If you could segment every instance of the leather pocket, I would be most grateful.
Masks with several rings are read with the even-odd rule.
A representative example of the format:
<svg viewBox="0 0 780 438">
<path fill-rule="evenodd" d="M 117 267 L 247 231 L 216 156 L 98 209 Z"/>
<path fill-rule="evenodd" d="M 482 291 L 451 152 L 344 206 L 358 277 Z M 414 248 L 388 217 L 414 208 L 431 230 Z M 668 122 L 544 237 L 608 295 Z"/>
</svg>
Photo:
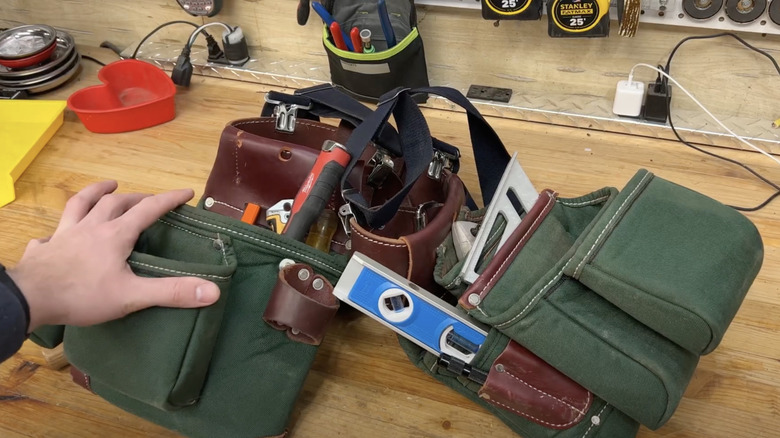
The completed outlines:
<svg viewBox="0 0 780 438">
<path fill-rule="evenodd" d="M 138 276 L 149 277 L 198 276 L 216 283 L 221 291 L 220 299 L 211 306 L 195 309 L 179 309 L 156 307 L 133 313 L 121 319 L 87 327 L 67 327 L 65 333 L 65 350 L 69 361 L 96 382 L 101 383 L 126 396 L 164 410 L 176 409 L 196 404 L 204 384 L 224 312 L 229 284 L 237 265 L 230 238 L 216 234 L 204 234 L 180 225 L 167 224 L 163 219 L 143 233 L 128 263 Z M 168 245 L 175 240 L 178 245 Z"/>
<path fill-rule="evenodd" d="M 491 366 L 485 383 L 478 391 L 479 397 L 491 404 L 526 418 L 541 425 L 554 429 L 569 429 L 585 418 L 593 400 L 592 394 L 587 390 L 514 341 L 509 341 L 506 347 L 495 359 Z"/>
</svg>

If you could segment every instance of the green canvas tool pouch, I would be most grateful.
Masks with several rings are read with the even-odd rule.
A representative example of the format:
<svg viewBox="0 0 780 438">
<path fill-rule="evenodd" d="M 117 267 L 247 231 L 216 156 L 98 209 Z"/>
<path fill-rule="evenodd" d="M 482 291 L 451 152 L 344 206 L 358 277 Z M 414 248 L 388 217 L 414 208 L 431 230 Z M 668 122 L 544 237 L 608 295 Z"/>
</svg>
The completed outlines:
<svg viewBox="0 0 780 438">
<path fill-rule="evenodd" d="M 468 364 L 436 354 L 399 335 L 399 340 L 411 362 L 426 373 L 489 411 L 524 438 L 600 437 L 606 438 L 635 436 L 639 426 L 637 422 L 598 395 L 556 368 L 552 364 L 494 327 L 488 330 L 487 338 Z M 494 130 L 465 97 L 455 90 L 442 87 L 429 87 L 418 91 L 443 97 L 466 110 L 470 137 L 482 193 L 488 196 L 496 192 L 501 174 L 494 169 L 506 167 L 510 157 Z M 416 114 L 410 107 L 410 94 L 419 90 L 396 90 L 382 98 L 375 114 L 386 113 L 395 103 L 399 133 L 408 133 L 408 128 L 422 142 L 431 138 L 422 114 Z M 447 289 L 453 290 L 452 279 L 443 279 L 440 273 L 458 270 L 457 260 L 450 259 L 455 253 L 450 235 L 438 248 L 437 264 L 434 270 L 435 280 Z M 480 212 L 465 206 L 459 214 L 475 221 Z M 455 296 L 447 294 L 444 305 L 454 305 L 457 300 Z M 372 119 L 368 119 L 359 129 L 364 128 Z M 417 117 L 406 117 L 414 113 Z"/>
<path fill-rule="evenodd" d="M 381 24 L 376 1 L 360 0 L 335 0 L 324 3 L 340 26 L 347 39 L 353 29 L 359 31 L 370 31 L 373 52 L 338 49 L 326 24 L 323 29 L 323 45 L 327 55 L 332 83 L 338 86 L 356 99 L 369 102 L 376 102 L 381 95 L 397 87 L 423 87 L 429 85 L 423 42 L 418 28 L 414 0 L 386 0 L 389 22 L 393 29 L 396 41 L 395 45 L 389 45 Z M 417 100 L 424 101 L 425 96 L 421 94 Z"/>
<path fill-rule="evenodd" d="M 661 427 L 674 412 L 691 378 L 701 352 L 722 335 L 761 265 L 762 243 L 752 223 L 728 207 L 642 170 L 619 192 L 613 188 L 605 188 L 578 198 L 563 199 L 545 190 L 508 239 L 486 263 L 478 279 L 464 291 L 462 286 L 452 288 L 459 297 L 459 304 L 472 315 L 523 346 L 625 414 L 651 428 Z M 437 275 L 441 283 L 454 285 L 461 263 L 442 247 Z"/>
<path fill-rule="evenodd" d="M 143 233 L 129 262 L 136 273 L 145 276 L 197 275 L 219 284 L 221 296 L 217 304 L 201 309 L 150 308 L 115 321 L 88 327 L 66 327 L 64 341 L 66 355 L 73 366 L 74 380 L 122 409 L 192 437 L 276 437 L 285 435 L 288 420 L 330 318 L 339 306 L 331 293 L 331 283 L 343 269 L 344 257 L 319 251 L 299 242 L 292 242 L 267 229 L 251 225 L 197 208 L 183 206 L 168 214 Z"/>
</svg>

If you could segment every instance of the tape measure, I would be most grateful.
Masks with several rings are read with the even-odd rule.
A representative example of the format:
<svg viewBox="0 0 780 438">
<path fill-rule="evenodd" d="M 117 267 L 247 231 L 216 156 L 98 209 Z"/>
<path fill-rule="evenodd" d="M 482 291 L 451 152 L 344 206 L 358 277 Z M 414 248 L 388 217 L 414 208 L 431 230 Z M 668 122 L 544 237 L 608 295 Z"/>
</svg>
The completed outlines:
<svg viewBox="0 0 780 438">
<path fill-rule="evenodd" d="M 549 0 L 548 5 L 548 34 L 552 37 L 590 37 L 609 36 L 609 0 Z"/>
<path fill-rule="evenodd" d="M 484 19 L 499 19 L 520 20 L 536 20 L 541 18 L 541 13 L 543 4 L 543 0 L 481 0 L 482 10 L 482 15 Z"/>
</svg>

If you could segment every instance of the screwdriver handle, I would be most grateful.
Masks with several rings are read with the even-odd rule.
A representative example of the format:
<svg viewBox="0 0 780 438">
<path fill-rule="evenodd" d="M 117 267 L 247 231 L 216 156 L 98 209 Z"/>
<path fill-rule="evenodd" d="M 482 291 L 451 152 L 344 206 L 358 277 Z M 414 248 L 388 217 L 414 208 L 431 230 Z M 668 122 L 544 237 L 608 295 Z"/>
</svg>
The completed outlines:
<svg viewBox="0 0 780 438">
<path fill-rule="evenodd" d="M 306 24 L 308 20 L 309 16 L 310 8 L 310 0 L 299 0 L 297 11 L 297 20 L 298 24 L 302 26 Z"/>
</svg>

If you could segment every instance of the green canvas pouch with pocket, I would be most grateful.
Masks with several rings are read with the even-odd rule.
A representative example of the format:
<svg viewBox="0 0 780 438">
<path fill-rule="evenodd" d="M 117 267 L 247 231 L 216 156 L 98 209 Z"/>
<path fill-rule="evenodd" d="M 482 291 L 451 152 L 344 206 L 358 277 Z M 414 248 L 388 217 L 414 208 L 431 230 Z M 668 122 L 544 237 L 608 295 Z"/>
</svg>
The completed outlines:
<svg viewBox="0 0 780 438">
<path fill-rule="evenodd" d="M 319 343 L 301 342 L 282 328 L 264 320 L 280 274 L 280 263 L 286 259 L 311 266 L 317 277 L 332 283 L 344 268 L 345 257 L 316 250 L 300 242 L 291 241 L 266 228 L 255 226 L 205 210 L 184 205 L 167 214 L 142 233 L 128 262 L 136 274 L 149 277 L 198 276 L 216 283 L 222 293 L 215 305 L 197 309 L 148 308 L 114 321 L 87 327 L 66 326 L 64 334 L 65 353 L 72 366 L 74 380 L 120 408 L 191 437 L 276 437 L 285 433 L 291 413 L 317 350 Z"/>
<path fill-rule="evenodd" d="M 740 213 L 704 196 L 641 169 L 622 191 L 608 187 L 577 198 L 562 198 L 546 189 L 500 249 L 484 257 L 478 279 L 467 287 L 456 283 L 463 262 L 453 258 L 454 251 L 441 250 L 436 279 L 459 295 L 459 303 L 470 315 L 514 340 L 602 399 L 640 423 L 654 429 L 664 424 L 675 411 L 693 374 L 700 355 L 713 349 L 721 338 L 759 270 L 763 256 L 762 242 L 754 225 Z M 497 224 L 493 231 L 496 235 L 503 230 Z"/>
</svg>

